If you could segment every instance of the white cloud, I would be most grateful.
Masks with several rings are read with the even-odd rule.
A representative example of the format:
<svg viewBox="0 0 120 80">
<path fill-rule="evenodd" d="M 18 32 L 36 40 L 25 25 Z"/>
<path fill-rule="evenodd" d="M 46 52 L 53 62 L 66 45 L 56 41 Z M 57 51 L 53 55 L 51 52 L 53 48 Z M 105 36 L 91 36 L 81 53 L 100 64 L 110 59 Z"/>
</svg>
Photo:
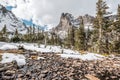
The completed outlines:
<svg viewBox="0 0 120 80">
<path fill-rule="evenodd" d="M 62 12 L 67 12 L 73 14 L 75 16 L 83 15 L 89 13 L 87 14 L 94 15 L 95 15 L 96 8 L 96 4 L 97 0 L 63 0 L 65 1 L 61 0 L 0 0 L 0 3 L 6 6 L 7 5 L 16 6 L 17 4 L 17 8 L 13 8 L 12 10 L 13 12 L 17 17 L 29 20 L 32 18 L 34 23 L 36 23 L 42 25 L 48 24 L 49 25 L 57 25 L 59 21 L 60 16 Z M 117 5 L 119 1 L 120 3 L 120 0 L 115 0 L 117 1 L 111 0 L 106 0 L 108 4 L 110 7 L 110 12 L 111 10 L 114 14 L 117 10 Z"/>
</svg>

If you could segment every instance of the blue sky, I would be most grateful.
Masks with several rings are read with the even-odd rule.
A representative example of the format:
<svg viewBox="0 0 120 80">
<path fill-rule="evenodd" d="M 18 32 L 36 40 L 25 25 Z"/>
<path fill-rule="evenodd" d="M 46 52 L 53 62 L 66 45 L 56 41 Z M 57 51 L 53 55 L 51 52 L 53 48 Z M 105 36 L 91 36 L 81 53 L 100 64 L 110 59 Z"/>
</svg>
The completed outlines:
<svg viewBox="0 0 120 80">
<path fill-rule="evenodd" d="M 32 20 L 33 19 L 29 20 L 22 19 L 23 22 L 27 25 L 32 26 L 33 24 Z"/>
<path fill-rule="evenodd" d="M 6 6 L 6 9 L 10 11 L 12 10 L 13 6 Z"/>
<path fill-rule="evenodd" d="M 31 18 L 31 20 L 22 19 L 22 20 L 25 24 L 29 26 L 33 26 L 33 22 Z M 13 11 L 11 10 L 16 7 L 11 6 L 6 6 L 6 9 L 10 11 Z"/>
<path fill-rule="evenodd" d="M 22 20 L 26 25 L 31 26 L 40 26 L 38 27 L 42 30 L 46 30 L 47 29 L 47 25 L 41 26 L 37 25 L 33 23 L 32 18 L 31 20 L 27 20 L 23 19 Z"/>
</svg>

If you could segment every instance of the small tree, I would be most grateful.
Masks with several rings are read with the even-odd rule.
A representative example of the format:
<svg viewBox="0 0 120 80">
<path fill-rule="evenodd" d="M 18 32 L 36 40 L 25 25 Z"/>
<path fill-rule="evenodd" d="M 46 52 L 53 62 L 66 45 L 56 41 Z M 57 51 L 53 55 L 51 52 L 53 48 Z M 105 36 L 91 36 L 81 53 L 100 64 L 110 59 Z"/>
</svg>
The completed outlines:
<svg viewBox="0 0 120 80">
<path fill-rule="evenodd" d="M 3 29 L 1 31 L 2 37 L 2 41 L 8 41 L 8 37 L 6 25 L 4 25 Z"/>
<path fill-rule="evenodd" d="M 51 45 L 54 45 L 55 44 L 54 33 L 51 33 Z"/>
<path fill-rule="evenodd" d="M 17 28 L 14 34 L 14 37 L 12 38 L 11 39 L 12 42 L 19 42 L 20 40 L 18 31 Z"/>
</svg>

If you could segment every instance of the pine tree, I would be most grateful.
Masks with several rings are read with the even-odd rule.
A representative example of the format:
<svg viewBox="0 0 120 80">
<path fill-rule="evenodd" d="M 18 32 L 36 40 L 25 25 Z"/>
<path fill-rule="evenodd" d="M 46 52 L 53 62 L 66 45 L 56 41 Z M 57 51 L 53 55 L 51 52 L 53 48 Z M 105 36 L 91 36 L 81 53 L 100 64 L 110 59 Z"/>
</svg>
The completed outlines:
<svg viewBox="0 0 120 80">
<path fill-rule="evenodd" d="M 19 34 L 17 28 L 14 34 L 14 37 L 12 38 L 11 39 L 12 42 L 19 42 L 20 40 Z"/>
<path fill-rule="evenodd" d="M 54 33 L 51 33 L 51 45 L 54 45 L 55 44 Z"/>
<path fill-rule="evenodd" d="M 85 50 L 85 35 L 84 24 L 82 16 L 81 18 L 81 22 L 80 26 L 78 30 L 76 30 L 75 39 L 75 45 L 77 50 Z"/>
<path fill-rule="evenodd" d="M 6 26 L 5 24 L 2 30 L 3 37 L 7 38 L 6 37 L 7 31 Z"/>
<path fill-rule="evenodd" d="M 15 35 L 17 38 L 19 34 L 18 35 L 18 30 L 16 28 Z"/>
<path fill-rule="evenodd" d="M 87 52 L 90 48 L 91 43 L 90 40 L 92 32 L 90 29 L 90 27 L 89 25 L 87 30 L 86 31 L 86 35 L 85 33 L 86 38 L 85 42 L 86 40 L 85 45 L 85 50 L 87 50 Z"/>
<path fill-rule="evenodd" d="M 75 45 L 75 30 L 73 26 L 71 25 L 67 32 L 67 36 L 65 40 L 66 47 L 69 48 L 73 49 Z"/>
<path fill-rule="evenodd" d="M 104 49 L 103 44 L 103 30 L 105 26 L 104 18 L 105 19 L 104 17 L 108 14 L 107 10 L 108 8 L 106 4 L 107 3 L 102 0 L 98 0 L 97 4 L 96 2 L 97 8 L 97 14 L 96 18 L 98 22 L 98 27 L 99 31 L 98 29 L 99 36 L 97 42 L 98 46 L 97 51 L 98 53 L 102 53 L 103 49 Z"/>
<path fill-rule="evenodd" d="M 104 38 L 104 43 L 102 44 L 103 46 L 103 52 L 109 54 L 110 52 L 110 48 L 108 47 L 112 44 L 110 44 L 110 39 L 108 38 L 112 35 L 110 35 L 111 31 L 111 27 L 110 29 L 112 22 L 112 21 L 106 18 L 104 20 L 105 24 L 103 28 L 103 38 L 104 36 L 103 40 Z"/>
<path fill-rule="evenodd" d="M 120 41 L 120 5 L 118 5 L 117 17 L 118 15 L 117 25 L 115 29 L 115 30 L 117 34 L 117 40 Z"/>
<path fill-rule="evenodd" d="M 54 36 L 55 45 L 58 45 L 58 37 L 56 33 Z"/>
<path fill-rule="evenodd" d="M 65 41 L 65 45 L 67 48 L 71 48 L 71 42 L 70 38 L 71 40 L 70 29 L 68 29 L 67 34 Z"/>
<path fill-rule="evenodd" d="M 113 21 L 112 34 L 113 35 L 112 38 L 113 41 L 112 46 L 112 52 L 119 53 L 120 51 L 120 5 L 118 5 L 117 15 L 117 19 L 114 23 Z"/>
<path fill-rule="evenodd" d="M 6 34 L 7 31 L 6 26 L 5 24 L 2 30 L 2 33 L 5 34 Z"/>
<path fill-rule="evenodd" d="M 69 34 L 70 44 L 72 46 L 70 46 L 73 50 L 73 48 L 75 44 L 75 39 L 74 41 L 75 36 L 74 32 L 75 33 L 73 25 L 70 29 L 70 36 Z"/>
<path fill-rule="evenodd" d="M 36 36 L 35 33 L 35 26 L 33 26 L 32 33 L 32 41 L 34 44 Z"/>
<path fill-rule="evenodd" d="M 3 41 L 7 41 L 8 39 L 8 37 L 6 25 L 5 24 L 2 30 L 1 29 L 2 39 Z"/>
</svg>

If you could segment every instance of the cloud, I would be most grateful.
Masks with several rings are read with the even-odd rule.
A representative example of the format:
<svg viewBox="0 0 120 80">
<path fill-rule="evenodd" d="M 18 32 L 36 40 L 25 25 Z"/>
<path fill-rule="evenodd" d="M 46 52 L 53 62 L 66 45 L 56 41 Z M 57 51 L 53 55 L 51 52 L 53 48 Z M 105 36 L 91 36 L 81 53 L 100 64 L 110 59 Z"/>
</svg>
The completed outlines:
<svg viewBox="0 0 120 80">
<path fill-rule="evenodd" d="M 17 7 L 12 9 L 12 10 L 14 14 L 18 17 L 22 19 L 30 20 L 32 19 L 34 23 L 41 25 L 46 25 L 46 24 L 54 26 L 58 24 L 59 20 L 60 17 L 62 12 L 67 12 L 72 14 L 77 17 L 80 15 L 83 15 L 88 13 L 89 14 L 94 16 L 96 14 L 95 10 L 96 12 L 96 4 L 97 0 L 63 0 L 65 1 L 61 0 L 0 0 L 0 3 L 6 6 L 7 5 L 11 6 L 15 6 Z M 115 0 L 117 1 L 111 0 L 106 0 L 108 5 L 109 5 L 110 9 L 108 10 L 114 13 L 116 13 L 117 9 L 118 2 L 120 2 L 120 0 Z"/>
</svg>

